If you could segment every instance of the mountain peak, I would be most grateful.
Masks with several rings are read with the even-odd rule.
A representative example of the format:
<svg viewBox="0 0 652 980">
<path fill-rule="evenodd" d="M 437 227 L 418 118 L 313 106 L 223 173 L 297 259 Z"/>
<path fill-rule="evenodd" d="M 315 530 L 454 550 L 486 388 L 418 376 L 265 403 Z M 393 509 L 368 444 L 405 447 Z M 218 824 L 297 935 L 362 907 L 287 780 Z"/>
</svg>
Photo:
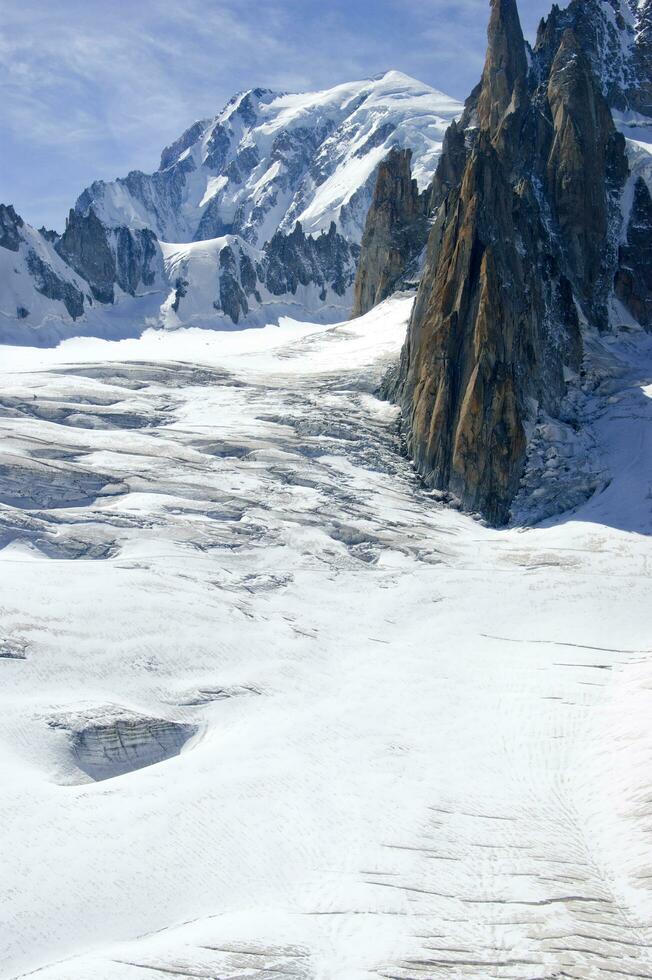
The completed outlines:
<svg viewBox="0 0 652 980">
<path fill-rule="evenodd" d="M 480 127 L 486 130 L 494 137 L 519 90 L 525 86 L 528 68 L 525 43 L 515 0 L 492 0 L 490 21 L 488 31 L 488 47 L 478 103 L 478 115 Z"/>
<path fill-rule="evenodd" d="M 214 119 L 197 121 L 163 151 L 159 171 L 153 176 L 136 171 L 114 182 L 94 184 L 79 197 L 76 209 L 86 212 L 91 205 L 105 226 L 129 225 L 152 229 L 160 240 L 181 243 L 236 234 L 258 248 L 271 239 L 276 230 L 291 231 L 298 219 L 308 235 L 328 229 L 332 220 L 356 244 L 361 238 L 365 214 L 371 198 L 376 167 L 394 145 L 414 146 L 414 172 L 422 189 L 432 173 L 447 124 L 462 111 L 458 103 L 393 68 L 376 79 L 345 83 L 317 93 L 281 94 L 259 87 L 236 94 Z"/>
<path fill-rule="evenodd" d="M 480 87 L 472 94 L 459 127 L 449 129 L 433 189 L 431 223 L 426 260 L 398 373 L 388 383 L 388 392 L 400 401 L 408 450 L 425 482 L 496 524 L 507 521 L 527 463 L 529 434 L 541 417 L 558 421 L 564 410 L 568 379 L 579 372 L 583 354 L 582 319 L 598 330 L 608 330 L 616 310 L 652 329 L 652 278 L 649 255 L 652 227 L 652 201 L 644 180 L 631 181 L 623 136 L 616 130 L 609 107 L 638 98 L 641 90 L 631 10 L 622 11 L 620 0 L 574 0 L 563 10 L 556 5 L 541 28 L 530 66 L 515 0 L 492 0 L 486 62 Z M 382 243 L 382 212 L 394 212 L 406 195 L 398 180 L 395 194 L 378 209 L 376 234 L 365 239 L 359 267 L 363 271 Z M 398 264 L 390 246 L 385 248 L 389 272 Z M 382 286 L 384 271 L 373 270 Z"/>
<path fill-rule="evenodd" d="M 413 150 L 414 178 L 422 195 L 435 169 L 448 123 L 462 112 L 458 102 L 392 68 L 373 80 L 361 79 L 316 92 L 284 94 L 259 86 L 235 94 L 214 118 L 197 120 L 163 150 L 159 169 L 151 174 L 135 170 L 113 182 L 97 181 L 80 194 L 63 236 L 52 241 L 37 233 L 31 237 L 42 264 L 28 257 L 26 243 L 18 244 L 26 293 L 5 306 L 30 310 L 22 329 L 37 327 L 46 304 L 29 299 L 37 278 L 50 295 L 70 293 L 69 307 L 76 312 L 81 304 L 65 283 L 78 290 L 89 324 L 96 315 L 107 316 L 111 304 L 133 303 L 134 311 L 148 308 L 162 325 L 268 322 L 286 301 L 296 313 L 330 321 L 346 318 L 352 306 L 354 277 L 360 242 L 378 168 L 394 147 Z M 61 300 L 56 300 L 55 317 L 65 310 Z"/>
</svg>

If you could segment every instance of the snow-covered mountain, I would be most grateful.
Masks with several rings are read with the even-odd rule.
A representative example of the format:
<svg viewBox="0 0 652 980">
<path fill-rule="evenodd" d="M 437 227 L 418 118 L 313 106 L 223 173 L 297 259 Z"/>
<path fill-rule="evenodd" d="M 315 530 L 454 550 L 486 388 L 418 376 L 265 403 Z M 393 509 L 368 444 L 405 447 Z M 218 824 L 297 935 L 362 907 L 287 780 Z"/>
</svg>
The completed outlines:
<svg viewBox="0 0 652 980">
<path fill-rule="evenodd" d="M 257 88 L 233 98 L 216 118 L 197 122 L 162 153 L 160 169 L 151 175 L 136 171 L 112 182 L 97 181 L 82 193 L 70 213 L 64 235 L 40 235 L 46 268 L 80 294 L 73 303 L 62 302 L 59 288 L 43 290 L 42 277 L 27 270 L 18 289 L 8 268 L 0 287 L 0 340 L 40 334 L 43 339 L 75 333 L 123 334 L 128 320 L 134 333 L 146 324 L 173 327 L 185 322 L 207 327 L 264 323 L 285 310 L 327 321 L 341 319 L 350 309 L 359 246 L 379 164 L 394 146 L 410 148 L 418 187 L 424 190 L 433 176 L 447 126 L 462 110 L 457 102 L 395 70 L 375 78 L 345 84 L 320 92 L 288 96 Z M 16 232 L 25 253 L 39 234 L 22 222 Z"/>
<path fill-rule="evenodd" d="M 351 241 L 360 241 L 371 196 L 373 174 L 393 144 L 413 148 L 416 179 L 425 187 L 434 172 L 446 126 L 460 112 L 459 104 L 395 70 L 375 79 L 344 84 L 322 92 L 285 96 L 259 88 L 234 97 L 215 119 L 195 123 L 176 142 L 162 152 L 160 169 L 150 176 L 137 171 L 111 183 L 97 181 L 79 197 L 75 211 L 84 215 L 92 208 L 106 227 L 150 228 L 165 242 L 191 242 L 216 238 L 228 234 L 238 235 L 252 245 L 261 246 L 278 231 L 290 233 L 299 221 L 307 235 L 328 231 L 331 221 Z"/>
</svg>

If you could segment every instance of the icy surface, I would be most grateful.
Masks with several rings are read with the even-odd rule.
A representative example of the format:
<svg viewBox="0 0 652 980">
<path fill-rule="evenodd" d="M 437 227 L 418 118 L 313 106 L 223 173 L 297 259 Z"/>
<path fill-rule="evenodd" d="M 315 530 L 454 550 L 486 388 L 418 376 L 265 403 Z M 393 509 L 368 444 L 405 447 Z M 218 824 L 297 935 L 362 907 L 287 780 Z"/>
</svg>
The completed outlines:
<svg viewBox="0 0 652 980">
<path fill-rule="evenodd" d="M 376 383 L 401 348 L 410 302 L 399 297 L 353 323 L 327 328 L 284 321 L 279 327 L 219 334 L 187 330 L 122 341 L 76 340 L 49 351 L 6 348 L 0 373 L 0 577 L 0 779 L 3 817 L 0 844 L 0 977 L 48 980 L 160 980 L 164 977 L 277 980 L 577 978 L 603 980 L 652 977 L 651 729 L 652 697 L 652 338 L 635 332 L 595 341 L 585 420 L 604 481 L 590 501 L 538 528 L 495 531 L 436 503 L 395 450 L 394 409 L 373 396 Z M 90 758 L 123 759 L 118 733 L 144 766 L 94 782 L 80 777 L 75 733 L 90 732 Z M 180 754 L 142 751 L 159 735 Z M 543 467 L 572 466 L 572 455 L 561 451 Z"/>
<path fill-rule="evenodd" d="M 413 149 L 413 172 L 422 190 L 431 182 L 447 128 L 462 111 L 461 103 L 394 69 L 375 78 L 345 83 L 315 93 L 281 94 L 258 88 L 234 97 L 213 120 L 196 123 L 180 141 L 163 154 L 161 170 L 151 176 L 137 172 L 112 182 L 97 181 L 81 195 L 77 207 L 84 211 L 91 205 L 106 226 L 151 227 L 162 241 L 181 242 L 213 238 L 227 230 L 240 234 L 250 243 L 261 247 L 278 228 L 289 233 L 298 220 L 309 234 L 327 231 L 332 220 L 350 241 L 360 241 L 371 197 L 376 168 L 394 144 Z"/>
</svg>

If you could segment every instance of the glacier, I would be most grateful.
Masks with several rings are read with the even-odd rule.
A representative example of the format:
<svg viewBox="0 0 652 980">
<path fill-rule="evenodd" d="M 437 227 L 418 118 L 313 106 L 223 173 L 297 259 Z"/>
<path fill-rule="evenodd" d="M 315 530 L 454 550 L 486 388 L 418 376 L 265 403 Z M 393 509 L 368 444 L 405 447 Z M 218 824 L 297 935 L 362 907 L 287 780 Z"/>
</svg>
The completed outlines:
<svg viewBox="0 0 652 980">
<path fill-rule="evenodd" d="M 3 829 L 0 839 L 0 976 L 6 980 L 135 980 L 180 977 L 328 980 L 563 977 L 609 980 L 652 975 L 650 588 L 652 512 L 652 337 L 629 329 L 591 338 L 586 424 L 605 477 L 599 492 L 568 513 L 536 525 L 496 530 L 436 501 L 397 450 L 396 410 L 373 394 L 403 342 L 412 299 L 397 296 L 356 321 L 329 326 L 282 319 L 277 326 L 219 333 L 189 328 L 121 340 L 73 339 L 51 349 L 4 347 L 0 378 L 0 573 L 3 615 L 0 642 L 0 771 Z"/>
</svg>

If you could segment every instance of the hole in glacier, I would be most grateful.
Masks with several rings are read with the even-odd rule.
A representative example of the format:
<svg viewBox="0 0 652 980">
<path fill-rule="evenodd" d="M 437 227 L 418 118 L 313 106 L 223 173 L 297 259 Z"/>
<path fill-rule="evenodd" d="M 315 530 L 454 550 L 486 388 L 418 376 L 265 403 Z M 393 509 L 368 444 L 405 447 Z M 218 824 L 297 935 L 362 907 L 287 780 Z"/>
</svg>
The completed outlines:
<svg viewBox="0 0 652 980">
<path fill-rule="evenodd" d="M 69 736 L 69 745 L 71 760 L 76 768 L 95 781 L 102 781 L 157 764 L 178 755 L 184 746 L 198 731 L 196 726 L 110 708 L 79 714 L 50 721 L 51 727 L 67 729 Z"/>
<path fill-rule="evenodd" d="M 212 442 L 197 445 L 200 451 L 207 455 L 225 459 L 244 459 L 251 454 L 253 450 L 251 446 L 246 446 L 222 442 Z"/>
</svg>

